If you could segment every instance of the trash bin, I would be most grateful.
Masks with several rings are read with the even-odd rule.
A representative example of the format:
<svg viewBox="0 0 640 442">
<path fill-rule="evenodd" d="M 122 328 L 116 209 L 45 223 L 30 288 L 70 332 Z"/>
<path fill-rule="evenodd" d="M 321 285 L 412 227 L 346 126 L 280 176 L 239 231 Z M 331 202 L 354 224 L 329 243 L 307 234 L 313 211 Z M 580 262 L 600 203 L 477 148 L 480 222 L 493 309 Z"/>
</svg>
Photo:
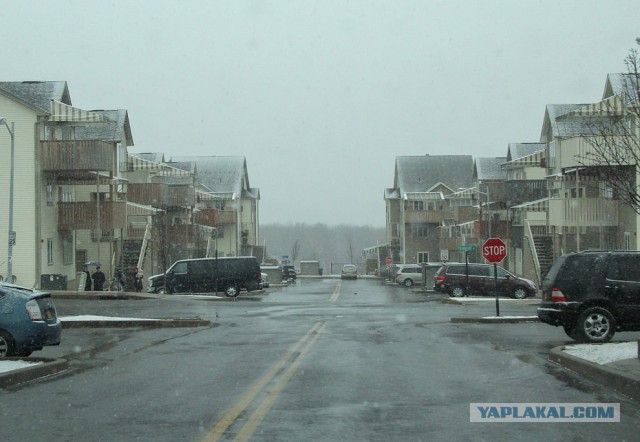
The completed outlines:
<svg viewBox="0 0 640 442">
<path fill-rule="evenodd" d="M 67 290 L 67 276 L 59 274 L 42 274 L 41 277 L 40 289 L 45 290 Z"/>
</svg>

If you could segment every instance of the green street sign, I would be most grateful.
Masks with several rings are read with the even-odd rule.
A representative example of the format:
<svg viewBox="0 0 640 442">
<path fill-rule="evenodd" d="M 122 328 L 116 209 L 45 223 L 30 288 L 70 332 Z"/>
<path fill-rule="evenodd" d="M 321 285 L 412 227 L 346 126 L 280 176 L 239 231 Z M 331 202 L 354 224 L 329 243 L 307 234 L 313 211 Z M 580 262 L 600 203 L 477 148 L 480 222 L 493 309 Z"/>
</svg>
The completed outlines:
<svg viewBox="0 0 640 442">
<path fill-rule="evenodd" d="M 472 252 L 477 250 L 477 246 L 473 244 L 469 244 L 465 245 L 459 245 L 457 248 L 458 251 Z"/>
</svg>

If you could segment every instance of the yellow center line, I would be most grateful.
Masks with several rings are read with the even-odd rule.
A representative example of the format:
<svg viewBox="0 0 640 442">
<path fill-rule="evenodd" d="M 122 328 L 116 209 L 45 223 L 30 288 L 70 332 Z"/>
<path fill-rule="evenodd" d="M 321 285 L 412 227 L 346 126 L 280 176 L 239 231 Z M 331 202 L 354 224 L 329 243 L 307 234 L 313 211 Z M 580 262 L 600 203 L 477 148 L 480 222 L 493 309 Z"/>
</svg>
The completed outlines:
<svg viewBox="0 0 640 442">
<path fill-rule="evenodd" d="M 248 441 L 254 433 L 260 423 L 272 407 L 284 388 L 296 371 L 317 340 L 325 325 L 323 323 L 313 338 L 306 345 L 292 364 L 290 365 L 274 387 L 249 418 L 247 422 L 237 434 L 235 441 L 244 442 Z"/>
<path fill-rule="evenodd" d="M 311 336 L 325 325 L 319 321 L 297 342 L 284 355 L 252 388 L 248 390 L 207 435 L 203 437 L 202 442 L 214 442 L 218 440 L 240 415 L 255 399 L 265 387 L 283 368 L 288 361 L 291 360 L 298 351 Z"/>
<path fill-rule="evenodd" d="M 338 282 L 330 298 L 330 301 L 333 302 L 337 301 L 338 298 L 340 294 L 341 284 L 341 282 Z"/>
</svg>

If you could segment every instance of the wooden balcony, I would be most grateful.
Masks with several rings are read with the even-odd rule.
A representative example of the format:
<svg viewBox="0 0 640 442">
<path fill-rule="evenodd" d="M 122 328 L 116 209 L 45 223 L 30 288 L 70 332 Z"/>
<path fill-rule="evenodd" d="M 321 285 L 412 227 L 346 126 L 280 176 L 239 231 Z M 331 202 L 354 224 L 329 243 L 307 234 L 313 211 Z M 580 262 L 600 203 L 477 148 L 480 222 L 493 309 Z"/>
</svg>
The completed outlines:
<svg viewBox="0 0 640 442">
<path fill-rule="evenodd" d="M 168 242 L 172 244 L 182 244 L 184 245 L 193 243 L 196 238 L 194 237 L 195 232 L 194 225 L 188 224 L 183 224 L 179 225 L 167 226 L 166 231 L 166 237 Z"/>
<path fill-rule="evenodd" d="M 404 214 L 404 222 L 408 224 L 425 224 L 429 223 L 434 224 L 441 224 L 443 217 L 443 211 L 406 211 Z"/>
<path fill-rule="evenodd" d="M 589 227 L 612 226 L 618 226 L 619 222 L 618 211 L 619 213 L 619 202 L 615 200 L 599 198 L 565 198 L 561 199 L 549 199 L 549 224 L 552 226 L 572 226 Z"/>
<path fill-rule="evenodd" d="M 215 227 L 227 224 L 236 224 L 237 220 L 237 215 L 235 210 L 225 210 L 208 208 L 204 208 L 195 213 L 195 222 L 198 224 L 213 227 Z"/>
<path fill-rule="evenodd" d="M 171 186 L 164 183 L 132 183 L 127 186 L 127 200 L 138 204 L 149 205 L 156 207 L 164 207 L 193 206 L 195 203 L 195 192 L 193 187 L 183 186 Z"/>
<path fill-rule="evenodd" d="M 97 208 L 95 202 L 58 202 L 58 230 L 62 231 L 87 229 L 92 230 L 98 228 L 97 216 Z M 119 201 L 116 202 L 106 201 L 100 203 L 100 229 L 104 230 L 108 230 L 120 228 L 126 228 L 126 203 Z"/>
<path fill-rule="evenodd" d="M 168 189 L 167 202 L 167 206 L 195 206 L 195 191 L 193 187 L 183 186 L 169 186 Z"/>
<path fill-rule="evenodd" d="M 41 168 L 43 172 L 52 172 L 69 176 L 80 175 L 84 173 L 100 171 L 105 172 L 116 173 L 115 154 L 115 147 L 111 144 L 102 141 L 92 140 L 64 140 L 60 141 L 41 141 Z"/>
<path fill-rule="evenodd" d="M 164 207 L 168 199 L 168 186 L 163 183 L 132 183 L 127 185 L 127 200 L 131 202 L 143 205 L 149 205 L 155 207 Z"/>
</svg>

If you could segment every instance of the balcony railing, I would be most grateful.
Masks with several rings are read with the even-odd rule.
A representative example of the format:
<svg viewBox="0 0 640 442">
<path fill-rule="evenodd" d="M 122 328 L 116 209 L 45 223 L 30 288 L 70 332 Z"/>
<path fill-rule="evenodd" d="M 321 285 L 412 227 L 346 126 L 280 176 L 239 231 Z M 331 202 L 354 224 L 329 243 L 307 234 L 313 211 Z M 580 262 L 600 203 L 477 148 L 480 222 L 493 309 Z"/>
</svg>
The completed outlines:
<svg viewBox="0 0 640 442">
<path fill-rule="evenodd" d="M 417 224 L 430 223 L 440 224 L 443 219 L 443 211 L 406 211 L 404 214 L 404 219 L 405 223 Z"/>
<path fill-rule="evenodd" d="M 617 226 L 619 219 L 618 215 L 619 207 L 619 202 L 615 200 L 599 198 L 566 198 L 562 199 L 549 199 L 549 223 L 553 226 L 573 226 L 588 227 L 611 226 Z"/>
<path fill-rule="evenodd" d="M 169 186 L 168 190 L 167 205 L 170 206 L 194 206 L 195 202 L 195 191 L 193 187 L 183 186 Z"/>
<path fill-rule="evenodd" d="M 225 210 L 208 208 L 204 208 L 197 212 L 195 218 L 197 224 L 213 227 L 215 227 L 227 224 L 236 224 L 237 218 L 236 210 Z"/>
<path fill-rule="evenodd" d="M 64 140 L 60 141 L 41 141 L 41 167 L 44 172 L 80 172 L 107 171 L 112 173 L 116 173 L 115 158 L 115 147 L 108 143 L 102 141 L 90 140 Z"/>
<path fill-rule="evenodd" d="M 58 202 L 58 230 L 63 231 L 71 230 L 88 229 L 93 230 L 99 227 L 104 230 L 108 230 L 122 228 L 126 228 L 126 203 L 119 201 L 114 202 L 110 201 L 105 201 L 100 203 L 99 215 L 100 217 L 100 224 L 98 227 L 98 212 L 96 202 Z"/>
<path fill-rule="evenodd" d="M 164 207 L 168 199 L 168 185 L 161 183 L 131 183 L 127 185 L 127 200 L 131 202 L 143 205 L 148 205 L 156 207 Z"/>
<path fill-rule="evenodd" d="M 138 204 L 149 205 L 156 207 L 194 206 L 195 201 L 195 192 L 193 187 L 183 186 L 171 186 L 164 183 L 133 183 L 127 185 L 127 200 Z"/>
</svg>

